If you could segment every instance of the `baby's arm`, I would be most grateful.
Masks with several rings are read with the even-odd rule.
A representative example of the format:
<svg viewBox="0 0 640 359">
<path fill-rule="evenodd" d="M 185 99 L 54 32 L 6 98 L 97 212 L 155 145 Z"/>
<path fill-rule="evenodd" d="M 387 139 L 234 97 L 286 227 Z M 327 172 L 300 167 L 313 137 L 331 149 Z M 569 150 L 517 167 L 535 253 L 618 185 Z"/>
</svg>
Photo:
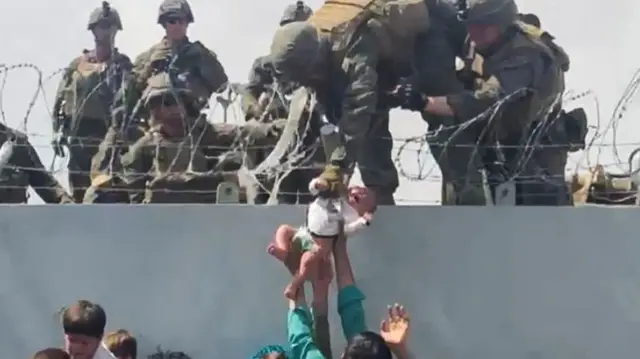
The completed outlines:
<svg viewBox="0 0 640 359">
<path fill-rule="evenodd" d="M 356 210 L 345 200 L 342 201 L 343 211 L 343 215 L 345 226 L 344 231 L 346 235 L 353 234 L 366 227 L 370 225 L 370 216 L 365 215 L 361 217 Z"/>
<path fill-rule="evenodd" d="M 316 196 L 318 195 L 320 191 L 319 187 L 320 187 L 321 180 L 319 178 L 315 178 L 310 181 L 309 186 L 308 188 L 310 193 L 312 196 Z"/>
</svg>

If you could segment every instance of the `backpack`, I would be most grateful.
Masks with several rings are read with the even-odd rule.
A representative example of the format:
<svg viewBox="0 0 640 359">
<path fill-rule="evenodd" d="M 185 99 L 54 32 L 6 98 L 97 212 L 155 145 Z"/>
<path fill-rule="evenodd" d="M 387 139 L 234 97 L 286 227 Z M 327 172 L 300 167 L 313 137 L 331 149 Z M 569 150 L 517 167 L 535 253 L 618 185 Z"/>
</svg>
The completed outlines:
<svg viewBox="0 0 640 359">
<path fill-rule="evenodd" d="M 429 27 L 429 13 L 424 0 L 327 0 L 307 21 L 313 25 L 324 35 L 331 39 L 334 51 L 343 51 L 348 46 L 354 33 L 365 22 L 375 35 L 379 45 L 379 54 L 384 59 L 407 61 L 405 57 L 410 56 L 416 36 L 427 31 Z"/>
</svg>

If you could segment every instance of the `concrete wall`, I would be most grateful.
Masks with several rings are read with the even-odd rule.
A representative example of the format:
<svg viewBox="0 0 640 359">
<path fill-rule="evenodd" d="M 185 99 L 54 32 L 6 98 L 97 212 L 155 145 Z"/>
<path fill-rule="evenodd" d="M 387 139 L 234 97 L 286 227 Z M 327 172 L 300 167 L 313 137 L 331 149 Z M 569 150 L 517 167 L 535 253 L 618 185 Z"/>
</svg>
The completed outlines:
<svg viewBox="0 0 640 359">
<path fill-rule="evenodd" d="M 640 350 L 640 244 L 635 232 L 640 216 L 638 209 L 575 208 L 466 208 L 410 207 L 383 210 L 369 232 L 352 241 L 350 247 L 359 284 L 368 296 L 366 304 L 369 325 L 376 326 L 387 302 L 402 301 L 412 311 L 414 328 L 412 347 L 420 358 L 504 359 L 525 358 L 636 358 Z M 194 358 L 247 358 L 264 343 L 285 343 L 285 305 L 281 292 L 287 279 L 286 270 L 263 251 L 273 229 L 281 222 L 300 222 L 304 209 L 294 207 L 136 206 L 75 206 L 55 207 L 19 206 L 0 208 L 0 355 L 4 358 L 25 358 L 42 347 L 61 344 L 61 333 L 55 314 L 61 307 L 81 297 L 102 303 L 108 313 L 108 329 L 129 328 L 141 336 L 143 355 L 159 345 L 167 349 L 184 350 Z M 334 329 L 334 345 L 339 348 L 344 342 Z"/>
</svg>

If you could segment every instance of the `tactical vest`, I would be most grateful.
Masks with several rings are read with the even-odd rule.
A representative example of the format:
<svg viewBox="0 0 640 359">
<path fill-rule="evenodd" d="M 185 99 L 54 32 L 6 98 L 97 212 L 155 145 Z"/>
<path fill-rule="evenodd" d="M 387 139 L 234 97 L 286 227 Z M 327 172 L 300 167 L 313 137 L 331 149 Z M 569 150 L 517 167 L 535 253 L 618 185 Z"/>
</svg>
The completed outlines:
<svg viewBox="0 0 640 359">
<path fill-rule="evenodd" d="M 530 84 L 522 84 L 533 90 L 532 94 L 517 100 L 518 105 L 508 106 L 510 111 L 500 116 L 514 119 L 502 122 L 504 126 L 515 126 L 513 130 L 519 130 L 520 122 L 514 120 L 526 116 L 527 123 L 542 119 L 552 111 L 552 106 L 561 106 L 561 101 L 556 100 L 564 91 L 565 87 L 564 72 L 556 54 L 542 39 L 524 31 L 522 27 L 516 24 L 515 33 L 508 43 L 495 53 L 484 59 L 484 73 L 490 75 L 493 71 L 492 67 L 499 67 L 501 63 L 507 62 L 510 57 L 520 49 L 533 48 L 545 58 L 545 73 L 537 78 Z"/>
<path fill-rule="evenodd" d="M 148 59 L 143 71 L 143 76 L 139 80 L 138 86 L 142 89 L 146 89 L 148 79 L 155 74 L 171 70 L 178 80 L 187 84 L 189 88 L 195 95 L 200 102 L 207 101 L 212 94 L 216 89 L 212 89 L 202 77 L 197 70 L 201 62 L 199 56 L 202 49 L 208 52 L 201 43 L 197 42 L 184 44 L 176 51 L 168 41 L 163 40 L 159 43 L 151 47 L 148 53 Z"/>
<path fill-rule="evenodd" d="M 424 0 L 327 0 L 307 21 L 315 26 L 323 36 L 329 38 L 335 52 L 343 52 L 348 46 L 354 33 L 365 22 L 375 35 L 379 46 L 379 55 L 384 59 L 388 59 L 397 62 L 405 62 L 413 50 L 415 37 L 419 34 L 427 31 L 429 27 L 429 12 Z"/>
<path fill-rule="evenodd" d="M 70 79 L 62 91 L 64 104 L 62 108 L 63 113 L 71 118 L 86 118 L 103 120 L 109 118 L 110 114 L 111 99 L 109 98 L 112 94 L 107 95 L 110 90 L 104 80 L 107 67 L 107 63 L 103 62 L 92 62 L 90 58 L 89 54 L 84 54 L 73 62 L 73 66 L 66 71 Z M 115 82 L 119 79 L 113 79 Z"/>
</svg>

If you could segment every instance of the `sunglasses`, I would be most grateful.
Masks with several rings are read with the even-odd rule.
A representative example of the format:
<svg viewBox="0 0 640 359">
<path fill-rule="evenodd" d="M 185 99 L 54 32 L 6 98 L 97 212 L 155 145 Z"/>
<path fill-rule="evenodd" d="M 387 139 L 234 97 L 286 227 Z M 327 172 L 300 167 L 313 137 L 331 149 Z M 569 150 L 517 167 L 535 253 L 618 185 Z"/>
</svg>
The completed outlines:
<svg viewBox="0 0 640 359">
<path fill-rule="evenodd" d="M 166 23 L 175 25 L 176 24 L 182 24 L 186 23 L 186 19 L 181 17 L 170 17 L 166 19 Z"/>
</svg>

